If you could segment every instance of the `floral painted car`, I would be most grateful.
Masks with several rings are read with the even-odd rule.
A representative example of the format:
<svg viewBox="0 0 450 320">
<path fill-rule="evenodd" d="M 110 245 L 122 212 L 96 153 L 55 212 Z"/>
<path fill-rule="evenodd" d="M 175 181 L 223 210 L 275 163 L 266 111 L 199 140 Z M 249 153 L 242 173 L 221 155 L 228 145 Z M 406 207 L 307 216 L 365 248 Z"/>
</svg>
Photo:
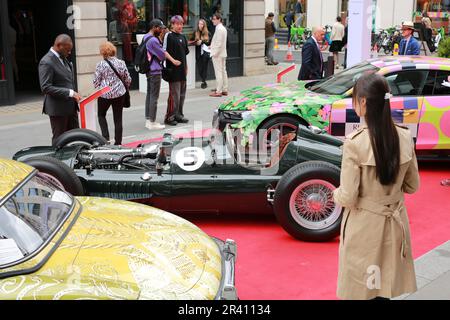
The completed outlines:
<svg viewBox="0 0 450 320">
<path fill-rule="evenodd" d="M 236 249 L 232 239 L 225 242 L 211 238 L 187 221 L 164 211 L 140 204 L 103 198 L 83 197 L 73 197 L 55 186 L 48 175 L 41 173 L 27 165 L 16 161 L 0 159 L 0 171 L 2 182 L 0 186 L 0 300 L 11 299 L 196 299 L 237 299 L 234 285 L 234 268 Z"/>
<path fill-rule="evenodd" d="M 334 136 L 344 137 L 360 125 L 361 121 L 352 108 L 352 93 L 355 82 L 364 72 L 377 72 L 387 78 L 393 95 L 391 102 L 392 114 L 395 121 L 409 127 L 416 141 L 416 149 L 448 154 L 450 147 L 450 59 L 441 58 L 404 56 L 404 57 L 388 57 L 369 60 L 323 80 L 310 82 L 296 82 L 285 84 L 271 84 L 243 91 L 241 97 L 235 97 L 221 105 L 214 115 L 213 126 L 223 131 L 226 126 L 230 126 L 241 133 L 243 143 L 254 143 L 256 137 L 266 137 L 276 128 L 284 133 L 295 130 L 299 124 L 312 125 L 326 130 Z"/>
</svg>

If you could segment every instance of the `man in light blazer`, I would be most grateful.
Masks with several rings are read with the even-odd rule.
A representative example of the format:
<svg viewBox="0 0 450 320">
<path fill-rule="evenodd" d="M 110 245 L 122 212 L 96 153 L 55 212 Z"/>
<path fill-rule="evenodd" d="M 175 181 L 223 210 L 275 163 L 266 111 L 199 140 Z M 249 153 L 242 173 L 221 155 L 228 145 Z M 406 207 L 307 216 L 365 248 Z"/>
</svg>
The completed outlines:
<svg viewBox="0 0 450 320">
<path fill-rule="evenodd" d="M 402 27 L 402 35 L 403 39 L 401 40 L 399 48 L 399 55 L 420 55 L 420 43 L 414 38 L 413 34 L 415 30 L 413 21 L 406 21 L 408 22 L 403 22 Z"/>
<path fill-rule="evenodd" d="M 214 35 L 212 39 L 210 48 L 212 60 L 215 72 L 216 81 L 217 83 L 216 90 L 209 95 L 212 97 L 220 97 L 223 95 L 228 95 L 228 78 L 226 68 L 227 51 L 226 47 L 227 41 L 227 29 L 223 26 L 222 22 L 222 18 L 219 13 L 215 13 L 212 17 L 212 22 L 216 27 Z"/>
<path fill-rule="evenodd" d="M 56 38 L 53 46 L 45 56 L 41 60 L 39 64 L 39 77 L 41 89 L 45 96 L 43 107 L 43 113 L 49 116 L 53 135 L 52 140 L 52 144 L 62 133 L 79 127 L 78 116 L 78 103 L 82 98 L 75 90 L 75 81 L 73 69 L 73 65 L 67 59 L 73 48 L 73 43 L 71 37 L 65 34 L 61 34 Z"/>
</svg>

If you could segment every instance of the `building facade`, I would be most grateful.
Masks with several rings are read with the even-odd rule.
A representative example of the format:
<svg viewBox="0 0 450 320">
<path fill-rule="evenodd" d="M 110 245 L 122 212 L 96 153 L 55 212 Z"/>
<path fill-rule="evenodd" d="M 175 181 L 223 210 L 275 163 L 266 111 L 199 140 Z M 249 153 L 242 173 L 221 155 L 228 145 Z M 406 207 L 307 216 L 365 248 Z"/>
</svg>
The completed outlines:
<svg viewBox="0 0 450 320">
<path fill-rule="evenodd" d="M 434 27 L 438 28 L 442 26 L 446 27 L 448 33 L 448 28 L 450 5 L 450 0 L 375 0 L 376 6 L 375 28 L 387 28 L 401 24 L 402 21 L 411 20 L 419 23 L 424 13 L 432 18 Z M 345 17 L 348 10 L 349 0 L 300 0 L 306 12 L 304 23 L 307 27 L 331 25 L 334 23 L 337 16 Z M 277 23 L 279 27 L 284 27 L 283 16 L 289 8 L 293 8 L 298 0 L 266 0 L 266 14 L 271 11 L 275 13 Z"/>
<path fill-rule="evenodd" d="M 136 36 L 147 32 L 149 22 L 156 17 L 167 23 L 171 16 L 182 15 L 186 22 L 184 33 L 189 39 L 201 17 L 207 21 L 211 32 L 215 32 L 210 20 L 213 13 L 217 12 L 221 13 L 228 31 L 228 56 L 227 65 L 230 76 L 252 75 L 265 72 L 264 53 L 264 22 L 265 4 L 264 0 L 106 0 L 0 0 L 0 105 L 12 105 L 28 94 L 39 95 L 39 84 L 37 72 L 37 66 L 40 59 L 50 48 L 56 35 L 63 33 L 71 35 L 74 40 L 74 47 L 72 59 L 75 68 L 78 90 L 83 96 L 93 92 L 92 79 L 96 64 L 101 58 L 98 51 L 100 43 L 106 40 L 112 41 L 118 47 L 118 56 L 126 61 L 133 79 L 133 89 L 138 89 L 138 75 L 134 70 L 133 64 L 135 51 L 138 45 Z"/>
</svg>

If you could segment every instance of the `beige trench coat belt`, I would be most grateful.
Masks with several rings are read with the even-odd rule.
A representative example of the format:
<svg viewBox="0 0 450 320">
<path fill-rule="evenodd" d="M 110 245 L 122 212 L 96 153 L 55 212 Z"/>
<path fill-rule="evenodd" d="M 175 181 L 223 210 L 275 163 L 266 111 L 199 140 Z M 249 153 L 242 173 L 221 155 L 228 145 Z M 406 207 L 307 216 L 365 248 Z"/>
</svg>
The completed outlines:
<svg viewBox="0 0 450 320">
<path fill-rule="evenodd" d="M 379 197 L 381 198 L 361 197 L 359 198 L 357 203 L 356 208 L 365 210 L 376 215 L 385 216 L 387 220 L 394 220 L 400 227 L 402 231 L 402 236 L 401 257 L 402 259 L 406 257 L 406 230 L 403 222 L 400 217 L 404 202 L 403 194 L 402 192 L 389 196 Z M 396 205 L 395 208 L 390 208 L 391 205 Z M 394 233 L 394 230 L 391 226 L 391 232 Z"/>
</svg>

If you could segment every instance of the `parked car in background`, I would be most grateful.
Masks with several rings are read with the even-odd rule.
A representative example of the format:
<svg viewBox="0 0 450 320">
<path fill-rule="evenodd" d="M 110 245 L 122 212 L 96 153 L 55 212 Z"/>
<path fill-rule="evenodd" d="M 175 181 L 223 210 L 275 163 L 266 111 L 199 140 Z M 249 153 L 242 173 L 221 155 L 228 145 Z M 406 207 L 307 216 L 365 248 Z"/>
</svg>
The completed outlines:
<svg viewBox="0 0 450 320">
<path fill-rule="evenodd" d="M 449 156 L 450 146 L 450 59 L 421 56 L 404 56 L 400 57 L 386 57 L 369 60 L 320 81 L 287 83 L 283 84 L 270 84 L 243 91 L 239 97 L 235 97 L 221 105 L 215 113 L 212 126 L 222 131 L 228 126 L 242 135 L 242 143 L 256 145 L 260 143 L 267 143 L 273 130 L 280 130 L 285 134 L 295 131 L 299 124 L 316 126 L 326 130 L 334 136 L 342 138 L 360 126 L 363 120 L 358 117 L 352 107 L 352 93 L 354 84 L 363 73 L 376 72 L 386 77 L 392 92 L 391 105 L 392 115 L 396 123 L 409 127 L 415 140 L 418 153 L 445 156 Z"/>
</svg>

